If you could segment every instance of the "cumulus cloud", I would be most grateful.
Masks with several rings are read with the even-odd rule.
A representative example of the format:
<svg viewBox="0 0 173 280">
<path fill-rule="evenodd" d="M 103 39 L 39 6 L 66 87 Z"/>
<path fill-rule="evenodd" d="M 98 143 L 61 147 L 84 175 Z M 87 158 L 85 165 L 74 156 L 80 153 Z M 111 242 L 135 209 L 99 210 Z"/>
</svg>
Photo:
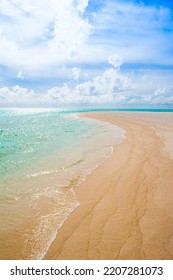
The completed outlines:
<svg viewBox="0 0 173 280">
<path fill-rule="evenodd" d="M 0 61 L 6 65 L 17 66 L 20 60 L 20 65 L 32 65 L 33 67 L 36 65 L 52 65 L 69 59 L 79 52 L 91 33 L 92 27 L 88 20 L 84 15 L 85 10 L 89 2 L 85 0 L 78 1 L 70 0 L 57 1 L 55 0 L 43 0 L 33 1 L 35 0 L 16 1 L 2 0 L 0 12 L 1 17 L 0 28 Z"/>
<path fill-rule="evenodd" d="M 37 97 L 34 91 L 26 88 L 21 87 L 17 85 L 11 88 L 5 87 L 0 88 L 0 103 L 6 105 L 14 105 L 12 106 L 19 105 L 32 105 L 37 103 Z"/>
<path fill-rule="evenodd" d="M 83 13 L 88 5 L 89 0 L 76 0 L 77 8 L 77 10 L 81 12 L 82 13 Z"/>
<path fill-rule="evenodd" d="M 122 65 L 123 62 L 122 57 L 119 56 L 114 54 L 114 55 L 109 56 L 108 59 L 108 63 L 112 65 L 112 66 L 118 70 L 119 70 L 121 65 Z"/>
<path fill-rule="evenodd" d="M 32 90 L 18 86 L 10 87 L 12 88 L 4 87 L 0 88 L 0 104 L 4 106 L 57 106 L 85 105 L 89 106 L 94 105 L 104 105 L 133 104 L 141 104 L 141 105 L 149 103 L 150 104 L 173 104 L 173 88 L 164 89 L 164 86 L 157 89 L 152 93 L 144 93 L 137 91 L 133 87 L 133 83 L 131 79 L 130 79 L 113 68 L 109 68 L 100 75 L 96 77 L 89 81 L 81 83 L 72 88 L 66 84 L 60 87 L 54 87 L 49 89 L 43 94 L 39 94 Z"/>
<path fill-rule="evenodd" d="M 97 75 L 89 80 L 84 82 L 79 82 L 75 85 L 71 85 L 66 83 L 63 85 L 50 88 L 46 91 L 40 93 L 18 86 L 10 87 L 4 87 L 0 88 L 0 102 L 1 106 L 40 106 L 69 106 L 78 105 L 95 106 L 99 105 L 103 106 L 106 105 L 117 106 L 123 104 L 132 104 L 142 104 L 173 104 L 173 97 L 172 76 L 168 77 L 169 72 L 164 76 L 159 71 L 160 76 L 151 70 L 147 73 L 142 71 L 137 77 L 135 73 L 130 75 L 122 73 L 120 66 L 120 61 L 118 56 L 109 56 L 108 62 L 109 61 L 113 67 L 106 68 L 101 74 Z M 80 68 L 74 67 L 71 71 L 71 76 L 73 73 L 73 78 L 77 81 L 80 74 Z M 61 70 L 66 71 L 65 65 Z M 21 72 L 19 76 L 23 74 Z"/>
<path fill-rule="evenodd" d="M 88 4 L 88 1 L 81 1 L 81 5 L 79 1 L 72 1 L 66 0 L 59 2 L 53 0 L 53 7 L 56 12 L 56 16 L 55 20 L 53 24 L 53 33 L 52 31 L 53 37 L 51 41 L 50 39 L 49 46 L 53 49 L 64 53 L 64 52 L 68 55 L 73 57 L 75 55 L 81 50 L 81 48 L 86 41 L 90 34 L 92 29 L 87 19 L 83 18 L 83 14 Z"/>
<path fill-rule="evenodd" d="M 86 104 L 84 103 L 91 104 L 104 104 L 114 102 L 121 102 L 126 99 L 126 94 L 132 89 L 132 85 L 130 79 L 113 68 L 107 68 L 102 74 L 95 77 L 90 81 L 84 82 L 76 85 L 75 87 L 71 88 L 66 84 L 61 87 L 55 87 L 49 90 L 47 94 L 44 98 L 45 98 L 46 102 L 50 103 L 59 104 Z"/>
<path fill-rule="evenodd" d="M 80 83 L 73 87 L 66 84 L 60 87 L 54 87 L 50 89 L 39 98 L 38 94 L 31 90 L 17 86 L 11 88 L 5 87 L 0 89 L 0 100 L 2 104 L 16 105 L 25 104 L 54 105 L 58 106 L 60 105 L 83 104 L 104 104 L 114 102 L 120 102 L 126 99 L 126 95 L 132 86 L 130 79 L 128 78 L 115 68 L 108 68 L 100 75 L 96 76 L 91 80 L 86 82 Z M 76 67 L 72 69 L 74 79 L 79 79 L 80 69 Z"/>
<path fill-rule="evenodd" d="M 77 67 L 73 67 L 72 70 L 72 76 L 74 80 L 78 80 L 80 76 L 81 70 L 81 69 Z"/>
</svg>

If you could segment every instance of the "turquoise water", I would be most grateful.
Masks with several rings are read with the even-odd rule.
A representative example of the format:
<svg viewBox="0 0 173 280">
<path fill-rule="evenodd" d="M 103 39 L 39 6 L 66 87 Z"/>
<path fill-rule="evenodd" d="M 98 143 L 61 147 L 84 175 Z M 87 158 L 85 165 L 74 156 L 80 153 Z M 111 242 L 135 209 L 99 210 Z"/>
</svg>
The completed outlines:
<svg viewBox="0 0 173 280">
<path fill-rule="evenodd" d="M 112 154 L 112 145 L 120 142 L 124 137 L 124 131 L 118 127 L 98 121 L 79 118 L 76 110 L 70 111 L 61 111 L 54 109 L 5 109 L 0 111 L 0 219 L 1 223 L 0 232 L 0 259 L 39 259 L 43 258 L 59 229 L 72 211 L 80 204 L 76 199 L 73 188 L 80 185 L 85 179 L 87 175 L 103 161 Z"/>
<path fill-rule="evenodd" d="M 165 113 L 169 112 L 173 112 L 173 109 L 169 108 L 171 109 L 153 108 L 135 108 L 89 108 L 87 109 L 79 109 L 69 110 L 65 110 L 61 112 L 62 114 L 65 113 L 65 114 L 75 112 L 79 112 L 77 113 L 84 112 L 165 112 Z"/>
<path fill-rule="evenodd" d="M 47 154 L 49 154 L 55 150 L 57 152 L 70 145 L 71 142 L 86 134 L 88 130 L 92 129 L 92 125 L 75 118 L 71 117 L 70 118 L 66 117 L 57 111 L 22 110 L 18 109 L 19 110 L 8 110 L 0 111 L 0 177 L 7 177 L 11 172 L 16 172 L 27 167 L 32 163 L 37 161 Z"/>
</svg>

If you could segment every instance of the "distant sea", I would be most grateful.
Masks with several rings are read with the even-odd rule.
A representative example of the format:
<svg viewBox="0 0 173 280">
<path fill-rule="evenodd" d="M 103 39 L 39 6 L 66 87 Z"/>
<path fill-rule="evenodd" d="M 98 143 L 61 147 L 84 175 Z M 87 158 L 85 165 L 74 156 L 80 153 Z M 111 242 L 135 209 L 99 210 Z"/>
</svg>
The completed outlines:
<svg viewBox="0 0 173 280">
<path fill-rule="evenodd" d="M 168 109 L 156 108 L 149 108 L 151 109 L 147 108 L 90 108 L 86 109 L 81 109 L 67 110 L 63 111 L 67 113 L 72 113 L 73 111 L 78 112 L 166 112 L 164 113 L 169 112 L 173 112 L 173 110 L 172 108 Z"/>
<path fill-rule="evenodd" d="M 121 128 L 95 120 L 79 118 L 78 114 L 81 110 L 34 109 L 1 109 L 0 112 L 0 259 L 42 259 L 56 235 L 58 230 L 69 215 L 79 204 L 75 196 L 74 187 L 79 186 L 85 180 L 86 176 L 102 162 L 111 155 L 113 149 L 113 145 L 122 141 L 125 136 L 124 132 Z"/>
</svg>

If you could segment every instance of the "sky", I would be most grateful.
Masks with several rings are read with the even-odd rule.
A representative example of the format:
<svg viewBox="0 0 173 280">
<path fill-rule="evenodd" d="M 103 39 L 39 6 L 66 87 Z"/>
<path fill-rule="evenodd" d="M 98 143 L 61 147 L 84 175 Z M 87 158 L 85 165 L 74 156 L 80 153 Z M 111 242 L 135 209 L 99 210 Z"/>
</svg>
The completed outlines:
<svg viewBox="0 0 173 280">
<path fill-rule="evenodd" d="M 65 0 L 61 1 L 55 0 L 0 0 L 0 107 L 111 107 L 118 108 L 122 107 L 161 108 L 173 108 L 173 0 L 102 0 L 98 1 L 92 0 Z"/>
</svg>

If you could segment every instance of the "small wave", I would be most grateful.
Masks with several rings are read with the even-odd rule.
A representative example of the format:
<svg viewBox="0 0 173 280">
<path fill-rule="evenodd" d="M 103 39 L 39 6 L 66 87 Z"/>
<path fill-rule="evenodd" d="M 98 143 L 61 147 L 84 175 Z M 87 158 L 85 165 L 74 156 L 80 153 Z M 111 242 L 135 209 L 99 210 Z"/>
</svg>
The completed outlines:
<svg viewBox="0 0 173 280">
<path fill-rule="evenodd" d="M 45 175 L 50 174 L 57 173 L 60 171 L 58 170 L 48 170 L 46 171 L 41 171 L 37 173 L 30 174 L 26 176 L 27 178 L 40 176 L 41 175 Z"/>
<path fill-rule="evenodd" d="M 68 218 L 71 213 L 78 207 L 80 206 L 80 204 L 77 200 L 73 205 L 73 207 L 69 207 L 68 210 L 68 212 L 62 221 L 58 226 L 54 232 L 51 237 L 45 245 L 42 251 L 37 254 L 38 255 L 34 257 L 34 259 L 39 260 L 43 260 L 47 253 L 51 245 L 55 239 L 59 230 Z"/>
<path fill-rule="evenodd" d="M 63 170 L 65 170 L 72 167 L 77 165 L 83 162 L 85 160 L 80 159 L 80 160 L 74 162 L 64 167 L 63 166 Z"/>
</svg>

